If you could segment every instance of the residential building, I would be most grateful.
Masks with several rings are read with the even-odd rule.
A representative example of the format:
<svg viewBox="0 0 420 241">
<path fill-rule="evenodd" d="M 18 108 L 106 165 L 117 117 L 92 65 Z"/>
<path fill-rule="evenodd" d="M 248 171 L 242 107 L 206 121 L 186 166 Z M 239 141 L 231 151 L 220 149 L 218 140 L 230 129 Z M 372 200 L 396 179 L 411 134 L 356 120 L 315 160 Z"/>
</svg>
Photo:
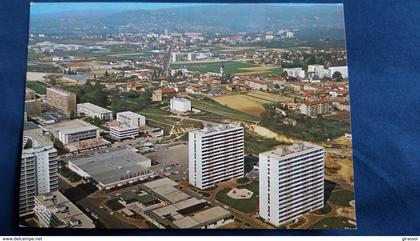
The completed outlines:
<svg viewBox="0 0 420 241">
<path fill-rule="evenodd" d="M 294 220 L 307 212 L 319 209 L 324 206 L 324 148 L 316 145 L 304 142 L 298 142 L 291 145 L 285 146 L 280 146 L 270 151 L 259 153 L 259 216 L 277 227 Z"/>
<path fill-rule="evenodd" d="M 185 98 L 181 98 L 173 97 L 170 101 L 170 110 L 172 111 L 184 113 L 185 112 L 190 112 L 192 109 L 191 105 L 191 101 Z"/>
<path fill-rule="evenodd" d="M 285 68 L 284 71 L 286 71 L 289 77 L 300 78 L 304 78 L 305 76 L 305 72 L 302 68 L 298 67 L 300 68 Z"/>
<path fill-rule="evenodd" d="M 34 211 L 37 219 L 40 226 L 44 228 L 95 228 L 93 221 L 78 208 L 61 193 L 59 191 L 55 191 L 39 195 L 35 197 L 35 206 Z"/>
<path fill-rule="evenodd" d="M 327 68 L 326 70 L 324 66 L 325 65 L 314 64 L 316 65 L 308 65 L 308 70 L 307 68 L 308 74 L 308 76 L 312 78 L 316 77 L 320 78 L 324 78 L 328 72 Z"/>
<path fill-rule="evenodd" d="M 307 115 L 311 117 L 317 117 L 318 114 L 325 114 L 330 112 L 330 102 L 326 99 L 321 99 L 319 100 L 313 100 L 304 102 L 299 108 L 300 109 L 300 113 L 303 114 Z"/>
<path fill-rule="evenodd" d="M 248 86 L 254 90 L 261 90 L 266 91 L 268 88 L 268 86 L 266 82 L 259 80 L 249 80 L 247 83 Z"/>
<path fill-rule="evenodd" d="M 28 116 L 39 116 L 41 113 L 41 100 L 39 99 L 37 99 L 35 91 L 32 90 L 28 88 L 26 88 L 25 99 L 25 112 L 26 112 Z"/>
<path fill-rule="evenodd" d="M 73 112 L 76 113 L 76 94 L 62 89 L 54 88 L 47 88 L 46 93 L 46 97 L 45 102 L 51 106 L 62 111 L 66 114 L 69 114 Z"/>
<path fill-rule="evenodd" d="M 192 132 L 189 132 L 189 183 L 200 189 L 205 189 L 210 187 L 219 182 L 244 176 L 244 131 L 243 127 L 231 124 L 227 125 L 219 125 L 207 127 L 203 129 Z"/>
<path fill-rule="evenodd" d="M 21 157 L 20 180 L 19 205 L 19 215 L 22 216 L 33 213 L 34 203 L 34 199 L 36 195 L 47 193 L 58 189 L 57 162 L 56 160 L 57 152 L 49 138 L 43 135 L 43 130 L 29 121 L 25 126 L 23 137 L 22 152 Z"/>
<path fill-rule="evenodd" d="M 340 72 L 343 78 L 346 79 L 348 78 L 348 67 L 346 66 L 332 66 L 334 67 L 329 67 L 328 70 L 328 77 L 332 78 L 335 72 Z"/>
<path fill-rule="evenodd" d="M 78 114 L 82 114 L 88 117 L 93 118 L 97 118 L 108 121 L 113 119 L 112 113 L 113 112 L 109 110 L 99 106 L 95 105 L 91 103 L 80 103 L 82 104 L 77 104 L 77 112 Z"/>
</svg>

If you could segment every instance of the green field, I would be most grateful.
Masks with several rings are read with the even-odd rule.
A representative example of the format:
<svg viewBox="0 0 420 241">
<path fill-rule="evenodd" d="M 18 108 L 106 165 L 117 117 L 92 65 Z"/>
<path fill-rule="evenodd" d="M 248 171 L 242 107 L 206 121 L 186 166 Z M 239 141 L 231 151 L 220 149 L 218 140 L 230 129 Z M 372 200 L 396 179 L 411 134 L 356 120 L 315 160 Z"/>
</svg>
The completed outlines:
<svg viewBox="0 0 420 241">
<path fill-rule="evenodd" d="M 210 72 L 215 72 L 219 73 L 222 62 L 207 62 L 205 63 L 201 63 L 179 64 L 173 64 L 171 65 L 175 68 L 187 68 L 192 71 L 198 71 L 203 73 Z M 247 72 L 240 69 L 243 68 L 256 67 L 259 65 L 255 65 L 246 63 L 230 61 L 225 61 L 224 63 L 223 61 L 224 69 L 225 73 L 232 73 L 232 74 L 236 73 Z"/>
<path fill-rule="evenodd" d="M 219 61 L 217 62 L 208 62 L 198 63 L 172 64 L 172 67 L 177 68 L 186 68 L 192 71 L 197 71 L 202 73 L 211 72 L 219 72 L 223 62 L 224 68 L 224 72 L 230 74 L 245 73 L 254 74 L 252 73 L 259 74 L 276 74 L 278 75 L 282 73 L 282 68 L 272 67 L 248 63 L 233 61 Z"/>
<path fill-rule="evenodd" d="M 246 199 L 238 200 L 230 198 L 227 194 L 230 190 L 230 188 L 225 188 L 221 190 L 216 194 L 216 199 L 220 202 L 221 202 L 231 207 L 243 212 L 247 212 L 247 213 L 256 211 L 258 203 L 257 193 L 250 189 L 249 190 L 253 191 L 254 193 L 250 199 Z M 248 185 L 243 186 L 244 187 Z"/>
<path fill-rule="evenodd" d="M 46 93 L 46 85 L 44 83 L 37 81 L 27 81 L 25 86 L 33 90 L 37 93 L 43 95 L 47 94 Z"/>
<path fill-rule="evenodd" d="M 354 193 L 350 191 L 344 190 L 338 190 L 340 191 L 336 191 L 332 192 L 332 193 L 328 201 L 329 201 L 334 204 L 341 206 L 347 207 L 350 206 L 349 202 L 353 200 L 354 200 Z"/>
<path fill-rule="evenodd" d="M 338 229 L 351 228 L 355 228 L 355 225 L 348 223 L 348 222 L 345 218 L 339 217 L 328 217 L 321 219 L 321 220 L 309 227 L 309 229 Z"/>
<path fill-rule="evenodd" d="M 224 106 L 212 100 L 208 99 L 193 99 L 192 102 L 192 106 L 195 108 L 200 109 L 204 111 L 216 114 L 225 117 L 229 119 L 235 119 L 244 121 L 255 122 L 259 121 L 259 118 L 255 116 L 242 112 L 232 109 L 226 106 Z"/>
</svg>

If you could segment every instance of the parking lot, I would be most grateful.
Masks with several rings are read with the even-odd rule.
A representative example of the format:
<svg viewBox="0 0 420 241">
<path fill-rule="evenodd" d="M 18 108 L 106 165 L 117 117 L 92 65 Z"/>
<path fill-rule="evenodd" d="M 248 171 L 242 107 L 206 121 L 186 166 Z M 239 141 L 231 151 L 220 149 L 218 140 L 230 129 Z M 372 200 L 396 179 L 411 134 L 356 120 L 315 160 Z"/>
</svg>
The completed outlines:
<svg viewBox="0 0 420 241">
<path fill-rule="evenodd" d="M 166 176 L 177 182 L 188 179 L 188 144 L 181 144 L 172 146 L 159 149 L 159 151 L 151 153 L 146 156 L 159 164 L 152 166 L 152 170 L 157 174 L 162 176 Z"/>
</svg>

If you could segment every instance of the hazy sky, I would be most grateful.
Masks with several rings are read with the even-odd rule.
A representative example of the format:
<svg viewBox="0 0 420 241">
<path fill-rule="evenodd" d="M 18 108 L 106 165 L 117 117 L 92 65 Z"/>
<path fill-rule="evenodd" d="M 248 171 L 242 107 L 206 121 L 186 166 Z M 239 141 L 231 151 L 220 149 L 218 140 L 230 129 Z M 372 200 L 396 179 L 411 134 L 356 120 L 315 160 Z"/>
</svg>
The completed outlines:
<svg viewBox="0 0 420 241">
<path fill-rule="evenodd" d="M 52 13 L 61 12 L 73 11 L 94 10 L 124 10 L 147 9 L 177 8 L 181 7 L 202 6 L 218 5 L 213 3 L 161 3 L 129 3 L 125 2 L 111 3 L 101 3 L 97 2 L 85 3 L 69 3 L 63 2 L 49 3 L 35 2 L 31 4 L 31 15 L 35 15 Z M 304 6 L 315 5 L 317 4 L 289 4 L 269 4 L 272 5 L 300 5 Z"/>
</svg>

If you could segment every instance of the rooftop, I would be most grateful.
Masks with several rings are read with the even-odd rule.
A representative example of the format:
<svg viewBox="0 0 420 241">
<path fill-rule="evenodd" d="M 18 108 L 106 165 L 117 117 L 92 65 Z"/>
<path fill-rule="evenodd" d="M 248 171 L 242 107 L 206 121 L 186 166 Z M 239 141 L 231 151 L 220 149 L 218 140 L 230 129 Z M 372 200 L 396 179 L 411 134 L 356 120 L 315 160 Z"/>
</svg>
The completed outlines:
<svg viewBox="0 0 420 241">
<path fill-rule="evenodd" d="M 320 150 L 324 148 L 307 142 L 296 142 L 291 145 L 284 145 L 278 146 L 274 149 L 266 152 L 260 153 L 260 154 L 272 157 L 276 159 L 281 159 L 286 156 L 290 156 L 294 154 L 300 153 L 306 151 L 319 149 Z"/>
<path fill-rule="evenodd" d="M 52 124 L 48 125 L 45 126 L 45 128 L 52 132 L 56 135 L 60 132 L 64 133 L 81 131 L 84 130 L 90 130 L 97 129 L 99 128 L 86 122 L 78 119 L 74 119 L 76 120 L 70 120 Z"/>
<path fill-rule="evenodd" d="M 59 219 L 63 223 L 55 227 L 59 228 L 65 228 L 69 227 L 74 228 L 95 228 L 95 226 L 90 218 L 87 216 L 71 202 L 62 194 L 58 191 L 57 191 L 46 194 L 40 195 L 36 197 L 39 202 L 43 205 Z"/>
<path fill-rule="evenodd" d="M 185 103 L 190 103 L 191 101 L 185 98 L 181 98 L 173 97 L 172 99 L 173 101 L 177 101 Z"/>
<path fill-rule="evenodd" d="M 100 114 L 112 113 L 113 112 L 109 110 L 99 106 L 95 105 L 91 103 L 79 103 L 81 104 L 77 104 L 77 108 L 79 111 L 79 107 L 81 107 L 89 109 L 89 110 L 94 112 Z"/>
<path fill-rule="evenodd" d="M 192 132 L 193 133 L 201 135 L 210 134 L 212 133 L 225 131 L 230 130 L 239 129 L 243 129 L 243 127 L 237 125 L 231 124 L 220 124 L 216 125 L 206 126 L 204 128 L 196 131 Z"/>
<path fill-rule="evenodd" d="M 97 181 L 105 185 L 122 180 L 125 178 L 137 175 L 138 176 L 144 175 L 151 172 L 146 168 L 150 167 L 150 159 L 139 154 L 129 149 L 118 149 L 110 150 L 108 149 L 104 151 L 98 151 L 85 154 L 86 156 L 78 159 L 68 160 L 88 174 Z"/>
</svg>

